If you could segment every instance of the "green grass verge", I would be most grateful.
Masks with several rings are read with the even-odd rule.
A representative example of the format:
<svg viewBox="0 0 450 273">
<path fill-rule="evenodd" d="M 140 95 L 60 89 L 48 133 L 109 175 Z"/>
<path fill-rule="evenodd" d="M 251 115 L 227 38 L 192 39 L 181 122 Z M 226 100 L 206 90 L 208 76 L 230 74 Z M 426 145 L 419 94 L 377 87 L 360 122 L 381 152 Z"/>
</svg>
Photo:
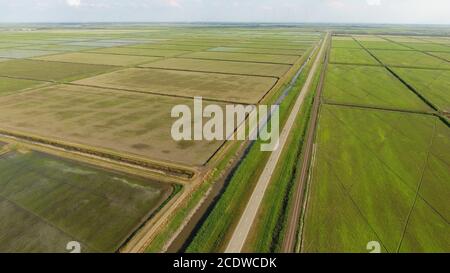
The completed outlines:
<svg viewBox="0 0 450 273">
<path fill-rule="evenodd" d="M 305 99 L 304 104 L 302 108 L 286 146 L 290 148 L 284 150 L 273 176 L 275 179 L 272 180 L 267 190 L 252 231 L 245 247 L 245 252 L 269 253 L 280 252 L 284 238 L 286 227 L 287 229 L 288 215 L 292 204 L 293 190 L 300 166 L 299 162 L 301 161 L 304 138 L 306 134 L 315 92 L 320 77 L 320 73 L 316 73 L 310 92 Z"/>
<path fill-rule="evenodd" d="M 227 155 L 219 164 L 213 171 L 209 179 L 202 183 L 200 187 L 193 193 L 188 202 L 178 210 L 174 215 L 168 222 L 165 228 L 158 233 L 147 248 L 145 252 L 150 253 L 157 253 L 163 251 L 166 243 L 180 227 L 191 212 L 198 204 L 212 185 L 219 177 L 223 171 L 227 168 L 230 160 L 235 154 L 240 146 L 239 143 L 235 143 Z"/>
</svg>

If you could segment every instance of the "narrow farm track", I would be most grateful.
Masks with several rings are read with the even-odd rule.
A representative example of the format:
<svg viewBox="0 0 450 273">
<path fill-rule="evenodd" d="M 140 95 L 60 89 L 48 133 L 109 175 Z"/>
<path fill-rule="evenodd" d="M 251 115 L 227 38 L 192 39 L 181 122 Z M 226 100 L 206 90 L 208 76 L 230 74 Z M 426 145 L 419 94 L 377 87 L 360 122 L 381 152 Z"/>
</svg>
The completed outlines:
<svg viewBox="0 0 450 273">
<path fill-rule="evenodd" d="M 283 252 L 288 253 L 294 252 L 297 240 L 298 228 L 304 202 L 305 192 L 313 151 L 316 127 L 319 114 L 320 102 L 328 61 L 331 44 L 331 41 L 327 46 L 327 51 L 324 58 L 324 64 L 322 68 L 319 84 L 314 100 L 311 117 L 309 123 L 307 137 L 303 152 L 303 157 L 301 165 L 301 169 L 299 178 L 296 183 L 294 194 L 293 207 L 290 213 L 287 230 L 282 247 Z"/>
<path fill-rule="evenodd" d="M 328 33 L 324 39 L 319 53 L 315 60 L 308 76 L 297 100 L 280 135 L 279 146 L 277 150 L 272 153 L 260 177 L 243 213 L 241 216 L 238 224 L 234 231 L 225 251 L 227 253 L 236 253 L 241 252 L 254 222 L 263 199 L 266 190 L 270 182 L 279 160 L 295 121 L 300 111 L 309 89 L 313 81 L 315 73 L 317 70 L 326 47 L 330 34 Z"/>
</svg>

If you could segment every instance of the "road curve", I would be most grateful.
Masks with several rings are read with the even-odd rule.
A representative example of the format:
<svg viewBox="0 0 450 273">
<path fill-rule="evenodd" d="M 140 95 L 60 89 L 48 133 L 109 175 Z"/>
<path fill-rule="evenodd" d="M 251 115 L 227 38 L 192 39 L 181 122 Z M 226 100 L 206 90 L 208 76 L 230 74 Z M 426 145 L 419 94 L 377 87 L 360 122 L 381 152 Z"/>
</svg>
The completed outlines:
<svg viewBox="0 0 450 273">
<path fill-rule="evenodd" d="M 226 248 L 225 253 L 238 253 L 242 251 L 244 245 L 263 199 L 266 190 L 269 184 L 289 135 L 302 106 L 320 62 L 322 58 L 326 43 L 329 34 L 328 34 L 323 41 L 320 51 L 314 62 L 309 74 L 292 110 L 284 127 L 280 135 L 278 149 L 273 152 L 272 153 L 261 175 L 241 217 Z"/>
</svg>

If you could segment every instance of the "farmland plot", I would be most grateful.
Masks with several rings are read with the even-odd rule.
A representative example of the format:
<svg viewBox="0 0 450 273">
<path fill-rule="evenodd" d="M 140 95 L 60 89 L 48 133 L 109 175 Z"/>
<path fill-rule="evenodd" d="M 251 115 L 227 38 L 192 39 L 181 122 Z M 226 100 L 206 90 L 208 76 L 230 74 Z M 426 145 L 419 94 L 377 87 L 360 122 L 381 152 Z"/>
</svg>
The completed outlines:
<svg viewBox="0 0 450 273">
<path fill-rule="evenodd" d="M 450 84 L 450 71 L 448 70 L 415 69 L 401 68 L 394 68 L 394 71 L 403 79 L 411 85 L 422 95 L 430 101 L 435 106 L 442 111 L 450 112 L 450 92 L 449 88 Z"/>
<path fill-rule="evenodd" d="M 358 49 L 362 49 L 362 47 L 355 41 L 350 37 L 333 37 L 332 43 L 332 47 L 335 48 L 349 48 Z"/>
<path fill-rule="evenodd" d="M 403 46 L 399 44 L 387 41 L 383 40 L 385 41 L 360 41 L 361 44 L 366 48 L 370 49 L 389 50 L 411 50 L 411 49 L 405 46 Z"/>
<path fill-rule="evenodd" d="M 450 52 L 429 52 L 430 54 L 435 56 L 441 58 L 450 62 Z"/>
<path fill-rule="evenodd" d="M 294 50 L 305 49 L 309 47 L 315 43 L 315 41 L 307 41 L 309 42 L 304 42 L 297 44 L 284 44 L 286 43 L 280 44 L 274 44 L 260 43 L 248 42 L 246 43 L 242 42 L 230 43 L 229 47 L 230 46 L 232 46 L 242 48 L 246 48 L 267 49 L 277 49 Z M 217 47 L 222 45 L 216 45 L 216 47 Z"/>
<path fill-rule="evenodd" d="M 104 149 L 113 152 L 120 152 L 160 161 L 173 162 L 188 165 L 202 165 L 210 158 L 224 141 L 173 141 L 171 134 L 171 128 L 175 119 L 171 118 L 171 111 L 173 106 L 181 104 L 192 107 L 192 100 L 146 94 L 134 94 L 126 92 L 70 85 L 57 85 L 39 89 L 29 92 L 4 97 L 0 97 L 0 128 L 27 133 L 47 138 L 62 140 L 66 142 Z M 14 115 L 14 119 L 9 118 Z"/>
<path fill-rule="evenodd" d="M 434 141 L 431 147 L 427 165 L 419 192 L 421 198 L 416 203 L 411 214 L 411 218 L 406 229 L 402 245 L 399 251 L 404 252 L 448 252 L 448 247 L 450 244 L 450 240 L 447 235 L 450 231 L 449 223 L 450 215 L 450 207 L 448 203 L 448 196 L 450 196 L 450 171 L 449 173 L 450 158 L 448 152 L 450 145 L 450 129 L 441 122 L 436 125 Z"/>
<path fill-rule="evenodd" d="M 67 252 L 66 246 L 69 241 L 77 241 L 81 243 L 82 252 L 115 252 L 128 237 L 154 211 L 168 198 L 172 191 L 172 187 L 168 184 L 164 184 L 149 180 L 109 171 L 46 154 L 35 152 L 22 153 L 14 151 L 0 156 L 0 172 L 3 178 L 0 183 L 0 252 Z"/>
<path fill-rule="evenodd" d="M 0 49 L 0 57 L 3 58 L 7 58 L 18 59 L 34 57 L 55 54 L 59 53 L 59 51 L 52 51 L 38 50 L 34 50 L 8 49 Z"/>
<path fill-rule="evenodd" d="M 13 94 L 21 90 L 41 85 L 46 84 L 45 82 L 35 81 L 33 80 L 15 79 L 3 77 L 0 77 L 0 96 L 3 96 Z"/>
<path fill-rule="evenodd" d="M 108 65 L 115 66 L 128 66 L 135 65 L 143 63 L 147 63 L 159 59 L 159 57 L 146 57 L 142 56 L 122 55 L 108 54 L 86 53 L 68 53 L 64 54 L 42 57 L 35 58 L 33 59 L 40 60 L 62 62 L 78 63 L 85 64 Z"/>
<path fill-rule="evenodd" d="M 343 48 L 331 48 L 330 63 L 345 64 L 350 64 L 373 65 L 378 65 L 378 62 L 369 54 L 365 50 L 361 49 Z"/>
<path fill-rule="evenodd" d="M 25 46 L 28 44 L 16 43 L 11 43 L 9 42 L 7 43 L 0 41 L 0 49 L 7 48 L 13 48 L 18 47 Z"/>
<path fill-rule="evenodd" d="M 385 68 L 376 66 L 329 65 L 325 83 L 324 98 L 328 101 L 338 103 L 377 107 L 386 107 L 396 109 L 408 109 L 422 111 L 430 111 L 430 108 L 396 78 L 389 73 Z"/>
<path fill-rule="evenodd" d="M 280 64 L 294 64 L 298 57 L 298 56 L 281 55 L 259 54 L 242 53 L 228 52 L 213 52 L 197 52 L 183 55 L 183 58 L 205 59 L 218 60 L 236 61 L 249 62 L 273 63 Z"/>
<path fill-rule="evenodd" d="M 258 103 L 266 93 L 270 91 L 277 81 L 275 78 L 251 76 L 229 75 L 211 73 L 149 69 L 131 68 L 77 81 L 74 83 L 85 85 L 110 88 L 114 88 L 144 92 L 187 97 L 201 96 L 206 99 L 211 99 L 227 101 L 232 101 L 244 103 Z"/>
<path fill-rule="evenodd" d="M 0 76 L 4 76 L 28 79 L 48 81 L 61 81 L 78 79 L 83 77 L 102 72 L 105 72 L 112 69 L 112 66 L 99 65 L 77 64 L 72 63 L 54 62 L 31 60 L 11 60 L 13 61 L 0 62 Z"/>
<path fill-rule="evenodd" d="M 63 52 L 70 51 L 80 51 L 92 49 L 92 47 L 82 46 L 68 45 L 64 45 L 54 44 L 52 45 L 30 45 L 22 47 L 19 49 L 23 49 L 42 50 L 59 51 Z"/>
<path fill-rule="evenodd" d="M 208 47 L 207 46 L 193 45 L 179 45 L 173 44 L 172 45 L 170 41 L 166 43 L 149 43 L 133 45 L 127 46 L 127 48 L 151 49 L 161 50 L 172 50 L 191 51 L 200 51 L 208 49 Z"/>
<path fill-rule="evenodd" d="M 385 64 L 391 66 L 405 67 L 418 68 L 446 69 L 450 69 L 450 63 L 444 61 L 432 56 L 427 55 L 424 53 L 416 51 L 404 51 L 382 50 L 370 50 L 373 54 Z"/>
<path fill-rule="evenodd" d="M 229 47 L 217 47 L 209 49 L 209 51 L 218 52 L 230 52 L 247 53 L 268 54 L 278 55 L 282 55 L 301 56 L 304 52 L 305 50 L 300 49 L 296 50 L 288 49 L 275 49 L 253 48 L 249 48 Z"/>
<path fill-rule="evenodd" d="M 171 57 L 183 54 L 189 53 L 191 51 L 175 50 L 156 49 L 144 48 L 122 47 L 114 47 L 110 48 L 105 48 L 94 50 L 88 51 L 93 53 L 112 54 L 130 55 L 139 56 L 143 56 L 164 57 Z"/>
<path fill-rule="evenodd" d="M 448 46 L 438 44 L 428 43 L 402 43 L 406 46 L 420 51 L 426 51 L 435 52 L 433 51 L 442 52 L 449 52 L 450 54 L 450 47 Z"/>
<path fill-rule="evenodd" d="M 441 124 L 440 120 L 432 116 L 373 110 L 365 110 L 343 107 L 323 105 L 319 123 L 317 145 L 312 176 L 309 207 L 307 212 L 304 236 L 304 252 L 366 252 L 366 246 L 369 241 L 379 241 L 383 252 L 413 251 L 422 250 L 432 252 L 448 252 L 449 240 L 448 236 L 449 229 L 447 216 L 449 203 L 443 196 L 448 193 L 448 170 L 442 169 L 444 165 L 429 160 L 429 155 L 440 157 L 442 152 L 450 149 L 448 138 L 445 142 L 442 134 L 448 135 L 449 129 Z M 430 193 L 440 191 L 439 197 L 433 201 Z M 436 180 L 428 178 L 432 174 L 442 177 Z M 410 221 L 408 215 L 413 210 Z M 426 175 L 422 178 L 423 169 Z M 425 220 L 426 214 L 431 216 Z"/>
<path fill-rule="evenodd" d="M 282 77 L 291 67 L 290 65 L 278 64 L 252 63 L 246 63 L 230 61 L 222 61 L 208 60 L 194 59 L 172 58 L 153 62 L 139 66 L 144 67 L 148 67 L 155 68 L 194 71 L 210 72 L 225 73 L 238 74 L 260 76 Z"/>
</svg>

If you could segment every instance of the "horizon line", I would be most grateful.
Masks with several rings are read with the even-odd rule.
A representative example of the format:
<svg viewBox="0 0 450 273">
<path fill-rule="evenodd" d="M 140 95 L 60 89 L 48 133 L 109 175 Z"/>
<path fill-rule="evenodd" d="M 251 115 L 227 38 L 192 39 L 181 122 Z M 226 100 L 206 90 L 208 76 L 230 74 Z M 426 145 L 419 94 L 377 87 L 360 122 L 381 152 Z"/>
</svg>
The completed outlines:
<svg viewBox="0 0 450 273">
<path fill-rule="evenodd" d="M 450 27 L 450 23 L 411 23 L 373 22 L 325 22 L 321 21 L 311 22 L 284 22 L 270 21 L 272 22 L 264 21 L 28 21 L 14 21 L 4 22 L 0 21 L 0 24 L 115 24 L 119 23 L 124 24 L 269 24 L 298 25 L 302 24 L 307 25 L 403 25 L 426 26 L 443 26 Z"/>
</svg>

